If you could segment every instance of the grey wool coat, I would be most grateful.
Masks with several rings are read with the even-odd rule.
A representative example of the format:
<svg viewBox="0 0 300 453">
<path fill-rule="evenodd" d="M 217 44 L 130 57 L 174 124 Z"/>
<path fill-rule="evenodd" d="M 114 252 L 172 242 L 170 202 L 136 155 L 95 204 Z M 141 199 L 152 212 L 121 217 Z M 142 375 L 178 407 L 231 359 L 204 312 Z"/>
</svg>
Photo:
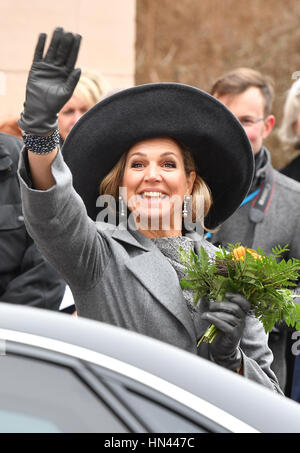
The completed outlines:
<svg viewBox="0 0 300 453">
<path fill-rule="evenodd" d="M 62 275 L 71 288 L 79 316 L 90 318 L 115 325 L 150 336 L 206 358 L 210 360 L 209 347 L 206 343 L 197 351 L 197 342 L 208 326 L 208 322 L 199 318 L 206 307 L 200 305 L 198 318 L 193 322 L 181 289 L 176 272 L 152 241 L 137 231 L 122 228 L 122 225 L 107 228 L 107 224 L 95 222 L 88 217 L 83 202 L 73 188 L 71 174 L 59 152 L 52 166 L 52 172 L 56 183 L 50 190 L 44 191 L 33 190 L 26 166 L 26 152 L 24 151 L 20 161 L 19 172 L 25 220 L 29 231 L 43 253 Z M 245 376 L 271 389 L 281 393 L 276 377 L 271 370 L 272 354 L 267 345 L 267 337 L 260 322 L 248 315 L 246 325 L 240 347 L 243 359 L 243 371 Z M 214 247 L 197 234 L 195 245 L 196 252 L 202 244 L 213 255 Z"/>
</svg>

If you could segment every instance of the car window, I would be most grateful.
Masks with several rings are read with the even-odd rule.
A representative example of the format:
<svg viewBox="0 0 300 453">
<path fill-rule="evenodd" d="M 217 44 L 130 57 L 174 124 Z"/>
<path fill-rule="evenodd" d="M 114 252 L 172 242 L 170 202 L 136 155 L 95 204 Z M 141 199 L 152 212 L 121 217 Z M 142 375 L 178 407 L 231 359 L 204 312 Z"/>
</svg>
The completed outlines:
<svg viewBox="0 0 300 453">
<path fill-rule="evenodd" d="M 43 432 L 66 432 L 70 433 L 101 432 L 115 432 L 119 433 L 128 432 L 126 428 L 119 419 L 81 379 L 67 367 L 21 356 L 15 356 L 7 354 L 0 357 L 0 432 L 30 433 Z"/>
<path fill-rule="evenodd" d="M 37 433 L 61 433 L 58 427 L 52 422 L 43 418 L 30 416 L 29 414 L 23 414 L 18 412 L 14 412 L 6 410 L 0 410 L 0 433 L 28 433 L 32 432 Z"/>
<path fill-rule="evenodd" d="M 213 420 L 209 419 L 201 412 L 201 407 L 197 413 L 192 409 L 161 393 L 152 388 L 113 372 L 94 365 L 88 365 L 119 399 L 130 409 L 137 419 L 141 419 L 149 432 L 164 433 L 178 433 L 182 432 L 189 433 L 228 432 L 228 430 L 221 426 Z"/>
<path fill-rule="evenodd" d="M 153 432 L 158 433 L 203 433 L 208 431 L 206 429 L 198 424 L 194 423 L 178 411 L 173 410 L 169 407 L 162 404 L 157 400 L 151 399 L 143 395 L 129 391 L 128 390 L 126 400 L 131 403 L 135 410 L 136 414 L 143 417 L 144 423 L 150 427 Z"/>
</svg>

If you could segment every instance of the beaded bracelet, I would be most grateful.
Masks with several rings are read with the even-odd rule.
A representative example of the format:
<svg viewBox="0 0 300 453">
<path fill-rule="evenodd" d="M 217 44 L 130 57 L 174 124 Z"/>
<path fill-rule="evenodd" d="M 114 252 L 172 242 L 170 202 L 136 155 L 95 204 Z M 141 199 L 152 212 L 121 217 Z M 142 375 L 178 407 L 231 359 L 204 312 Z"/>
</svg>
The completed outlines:
<svg viewBox="0 0 300 453">
<path fill-rule="evenodd" d="M 25 147 L 27 149 L 31 151 L 36 154 L 42 155 L 43 154 L 48 154 L 54 151 L 55 147 L 56 149 L 60 142 L 60 136 L 57 128 L 51 135 L 47 136 L 43 136 L 33 135 L 29 134 L 22 130 L 22 135 Z"/>
</svg>

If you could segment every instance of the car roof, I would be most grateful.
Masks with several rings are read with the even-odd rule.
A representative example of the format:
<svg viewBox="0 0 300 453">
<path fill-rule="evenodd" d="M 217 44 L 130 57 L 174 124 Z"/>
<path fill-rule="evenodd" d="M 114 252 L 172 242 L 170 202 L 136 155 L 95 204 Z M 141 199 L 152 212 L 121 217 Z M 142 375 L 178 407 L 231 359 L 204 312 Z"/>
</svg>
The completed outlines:
<svg viewBox="0 0 300 453">
<path fill-rule="evenodd" d="M 264 432 L 300 432 L 300 406 L 288 398 L 281 396 L 259 384 L 244 378 L 207 360 L 168 344 L 146 336 L 121 328 L 107 324 L 83 318 L 75 318 L 67 314 L 29 307 L 0 303 L 0 340 L 5 338 L 5 332 L 21 332 L 32 336 L 55 340 L 68 345 L 73 345 L 120 360 L 163 379 L 185 390 L 194 394 L 239 418 L 250 425 Z M 71 348 L 64 349 L 72 355 Z"/>
</svg>

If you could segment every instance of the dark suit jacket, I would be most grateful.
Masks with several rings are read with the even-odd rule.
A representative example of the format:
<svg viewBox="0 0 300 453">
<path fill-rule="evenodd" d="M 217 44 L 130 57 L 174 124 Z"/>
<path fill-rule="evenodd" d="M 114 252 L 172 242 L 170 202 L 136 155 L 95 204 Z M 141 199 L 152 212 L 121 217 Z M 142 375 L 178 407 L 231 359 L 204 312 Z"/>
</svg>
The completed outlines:
<svg viewBox="0 0 300 453">
<path fill-rule="evenodd" d="M 20 151 L 24 143 L 16 137 L 0 133 L 0 301 L 51 309 L 58 309 L 59 305 L 64 293 L 65 283 L 53 268 L 43 258 L 27 232 L 24 223 L 17 169 Z"/>
<path fill-rule="evenodd" d="M 285 167 L 280 170 L 281 173 L 287 176 L 300 182 L 300 156 L 299 156 L 294 159 Z"/>
</svg>

